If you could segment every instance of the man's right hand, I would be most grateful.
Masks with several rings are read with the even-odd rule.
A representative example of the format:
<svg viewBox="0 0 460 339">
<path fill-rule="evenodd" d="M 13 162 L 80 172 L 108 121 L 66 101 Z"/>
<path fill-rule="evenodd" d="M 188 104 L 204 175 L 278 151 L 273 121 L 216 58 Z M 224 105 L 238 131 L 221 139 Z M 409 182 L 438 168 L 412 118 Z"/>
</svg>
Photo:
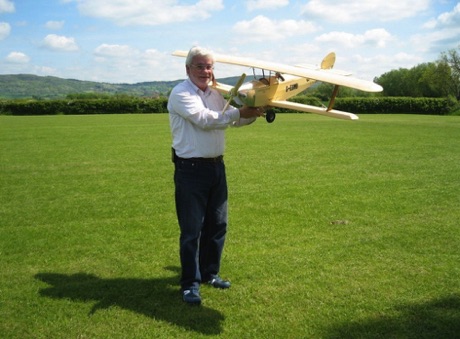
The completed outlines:
<svg viewBox="0 0 460 339">
<path fill-rule="evenodd" d="M 264 109 L 261 107 L 252 107 L 244 106 L 240 108 L 239 107 L 240 117 L 241 118 L 245 118 L 260 117 L 264 116 Z"/>
</svg>

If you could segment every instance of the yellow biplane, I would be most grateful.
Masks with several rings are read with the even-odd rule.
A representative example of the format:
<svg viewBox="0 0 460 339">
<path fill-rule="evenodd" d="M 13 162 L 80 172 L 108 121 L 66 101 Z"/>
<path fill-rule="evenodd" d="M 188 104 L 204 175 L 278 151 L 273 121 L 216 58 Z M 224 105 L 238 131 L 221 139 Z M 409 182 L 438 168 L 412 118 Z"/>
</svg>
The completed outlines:
<svg viewBox="0 0 460 339">
<path fill-rule="evenodd" d="M 368 92 L 379 92 L 383 90 L 381 86 L 373 82 L 351 77 L 350 73 L 332 69 L 336 58 L 335 53 L 329 53 L 322 61 L 319 67 L 304 65 L 291 66 L 278 63 L 262 61 L 255 59 L 214 54 L 215 62 L 249 67 L 254 70 L 254 80 L 244 83 L 246 76 L 244 72 L 235 86 L 228 85 L 213 81 L 210 85 L 223 94 L 228 94 L 230 97 L 224 110 L 224 112 L 233 99 L 237 104 L 267 109 L 265 113 L 266 121 L 272 123 L 275 119 L 275 113 L 268 107 L 276 107 L 317 114 L 348 120 L 355 120 L 359 119 L 355 114 L 333 109 L 335 99 L 340 85 Z M 306 90 L 318 81 L 333 84 L 334 88 L 328 107 L 321 107 L 286 101 L 290 98 Z M 187 57 L 188 52 L 183 51 L 174 51 L 173 56 Z M 261 76 L 255 76 L 255 69 L 263 70 Z"/>
</svg>

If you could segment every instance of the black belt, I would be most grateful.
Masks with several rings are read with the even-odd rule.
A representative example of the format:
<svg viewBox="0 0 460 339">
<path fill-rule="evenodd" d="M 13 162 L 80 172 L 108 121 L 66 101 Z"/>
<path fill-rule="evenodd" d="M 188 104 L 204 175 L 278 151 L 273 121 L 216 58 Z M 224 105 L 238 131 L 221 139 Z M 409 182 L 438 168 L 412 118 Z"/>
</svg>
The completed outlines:
<svg viewBox="0 0 460 339">
<path fill-rule="evenodd" d="M 218 157 L 205 158 L 201 157 L 187 158 L 182 158 L 177 156 L 174 149 L 172 149 L 173 162 L 178 161 L 176 160 L 187 161 L 203 162 L 208 163 L 219 163 L 223 162 L 223 155 L 217 156 Z"/>
<path fill-rule="evenodd" d="M 196 158 L 182 158 L 178 157 L 179 160 L 190 161 L 202 162 L 211 163 L 219 163 L 223 161 L 223 157 L 221 154 L 221 156 L 210 158 L 194 157 Z"/>
</svg>

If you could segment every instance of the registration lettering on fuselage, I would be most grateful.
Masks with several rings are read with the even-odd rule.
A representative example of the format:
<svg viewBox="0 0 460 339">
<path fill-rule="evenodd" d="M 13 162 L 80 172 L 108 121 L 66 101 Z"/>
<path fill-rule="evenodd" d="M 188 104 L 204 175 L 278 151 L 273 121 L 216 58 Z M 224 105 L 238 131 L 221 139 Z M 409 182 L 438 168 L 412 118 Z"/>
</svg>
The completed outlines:
<svg viewBox="0 0 460 339">
<path fill-rule="evenodd" d="M 293 84 L 288 86 L 286 86 L 286 92 L 297 90 L 299 86 L 298 87 L 298 83 Z"/>
</svg>

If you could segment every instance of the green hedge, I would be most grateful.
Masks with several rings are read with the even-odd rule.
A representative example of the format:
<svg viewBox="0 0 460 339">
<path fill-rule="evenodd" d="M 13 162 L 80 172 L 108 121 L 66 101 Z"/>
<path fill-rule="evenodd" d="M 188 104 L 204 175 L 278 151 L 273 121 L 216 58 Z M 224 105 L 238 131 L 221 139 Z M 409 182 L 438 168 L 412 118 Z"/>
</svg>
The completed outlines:
<svg viewBox="0 0 460 339">
<path fill-rule="evenodd" d="M 373 98 L 339 98 L 336 100 L 335 109 L 359 113 L 374 113 L 383 114 L 392 113 L 390 114 L 398 113 L 440 115 L 447 115 L 453 111 L 458 103 L 454 98 L 423 98 L 401 97 L 384 97 L 380 98 L 377 97 Z"/>
<path fill-rule="evenodd" d="M 447 98 L 423 98 L 401 97 L 351 97 L 349 98 L 336 98 L 334 108 L 335 109 L 358 114 L 416 114 L 439 115 L 448 115 L 458 109 L 459 105 L 456 99 L 451 97 Z M 297 96 L 290 99 L 292 102 L 318 106 L 327 106 L 329 102 L 321 102 L 317 97 L 303 96 Z M 291 112 L 286 109 L 274 108 L 276 113 Z"/>
<path fill-rule="evenodd" d="M 54 115 L 58 114 L 71 115 L 98 114 L 135 113 L 162 113 L 167 112 L 167 98 L 150 99 L 140 98 L 124 98 L 122 99 L 94 99 L 72 100 L 26 100 L 28 101 L 16 100 L 0 101 L 0 114 L 9 115 Z"/>
<path fill-rule="evenodd" d="M 153 99 L 147 98 L 122 98 L 100 99 L 50 100 L 12 100 L 0 101 L 0 114 L 7 115 L 51 115 L 62 114 L 66 115 L 137 113 L 167 113 L 167 98 L 162 97 Z M 385 97 L 353 98 L 336 98 L 334 109 L 361 114 L 393 114 L 397 113 L 414 114 L 447 115 L 459 108 L 456 98 L 422 98 L 400 97 Z M 322 104 L 326 105 L 329 103 L 321 103 L 317 97 L 298 96 L 290 99 L 295 102 L 318 106 Z M 275 112 L 281 113 L 290 111 L 276 108 Z"/>
</svg>

